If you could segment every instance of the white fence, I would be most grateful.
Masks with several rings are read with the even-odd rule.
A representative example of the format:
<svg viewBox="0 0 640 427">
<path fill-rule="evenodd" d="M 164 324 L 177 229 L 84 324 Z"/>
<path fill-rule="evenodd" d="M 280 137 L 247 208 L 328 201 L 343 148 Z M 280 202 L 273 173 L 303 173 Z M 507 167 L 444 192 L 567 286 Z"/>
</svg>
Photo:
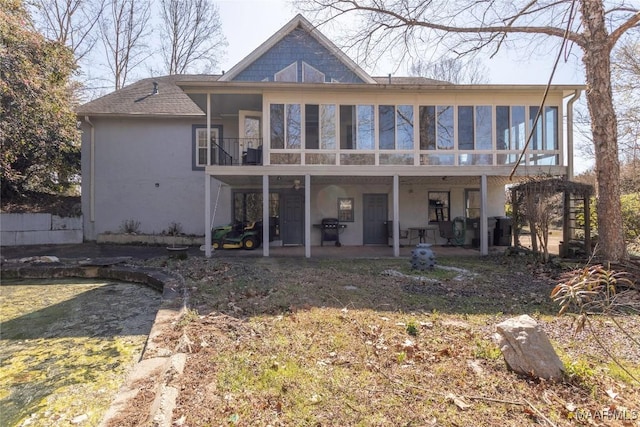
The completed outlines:
<svg viewBox="0 0 640 427">
<path fill-rule="evenodd" d="M 44 213 L 2 213 L 0 216 L 0 246 L 7 246 L 31 245 L 52 244 L 74 244 L 83 242 L 83 222 L 81 216 L 66 218 Z"/>
</svg>

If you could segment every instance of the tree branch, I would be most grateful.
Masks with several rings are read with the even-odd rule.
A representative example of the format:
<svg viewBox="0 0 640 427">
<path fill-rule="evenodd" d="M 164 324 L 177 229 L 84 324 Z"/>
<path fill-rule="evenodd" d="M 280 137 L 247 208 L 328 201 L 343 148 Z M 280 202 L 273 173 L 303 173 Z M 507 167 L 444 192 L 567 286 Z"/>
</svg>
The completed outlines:
<svg viewBox="0 0 640 427">
<path fill-rule="evenodd" d="M 640 24 L 640 11 L 638 11 L 629 19 L 610 34 L 610 47 L 612 48 L 623 34 L 630 29 Z"/>
</svg>

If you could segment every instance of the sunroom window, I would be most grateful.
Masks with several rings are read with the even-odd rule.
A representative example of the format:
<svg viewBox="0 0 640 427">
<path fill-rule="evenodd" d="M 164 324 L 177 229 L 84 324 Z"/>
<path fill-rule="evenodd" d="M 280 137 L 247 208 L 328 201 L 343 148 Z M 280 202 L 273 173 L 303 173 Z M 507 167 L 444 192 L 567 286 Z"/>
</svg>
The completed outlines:
<svg viewBox="0 0 640 427">
<path fill-rule="evenodd" d="M 270 104 L 270 128 L 271 148 L 276 149 L 299 149 L 301 146 L 301 113 L 300 104 Z"/>
<path fill-rule="evenodd" d="M 379 141 L 380 149 L 392 149 L 409 150 L 413 149 L 413 128 L 414 124 L 413 113 L 413 105 L 401 105 L 397 106 L 389 105 L 381 105 L 378 107 L 379 127 Z"/>
<path fill-rule="evenodd" d="M 474 148 L 475 137 L 474 132 L 474 110 L 472 106 L 458 106 L 458 148 L 461 150 L 473 150 Z"/>
<path fill-rule="evenodd" d="M 420 148 L 423 150 L 449 150 L 454 148 L 454 110 L 452 106 L 419 106 L 420 124 Z"/>
<path fill-rule="evenodd" d="M 336 139 L 336 106 L 332 104 L 307 104 L 305 107 L 305 149 L 335 149 Z"/>
<path fill-rule="evenodd" d="M 340 148 L 345 149 L 374 150 L 374 105 L 340 105 Z"/>
<path fill-rule="evenodd" d="M 455 141 L 454 136 L 454 106 L 419 106 L 420 146 L 420 150 L 433 150 L 434 154 L 420 154 L 420 163 L 424 165 L 453 165 L 456 157 L 452 154 L 444 154 L 449 150 L 453 150 Z"/>
</svg>

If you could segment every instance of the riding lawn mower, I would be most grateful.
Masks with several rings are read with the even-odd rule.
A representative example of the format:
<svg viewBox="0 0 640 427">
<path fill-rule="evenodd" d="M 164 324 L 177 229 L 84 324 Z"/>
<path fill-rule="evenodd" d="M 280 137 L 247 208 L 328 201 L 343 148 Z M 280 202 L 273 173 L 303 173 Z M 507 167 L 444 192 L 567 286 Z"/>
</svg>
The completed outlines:
<svg viewBox="0 0 640 427">
<path fill-rule="evenodd" d="M 237 221 L 232 224 L 212 228 L 212 246 L 214 250 L 221 249 L 235 249 L 242 248 L 248 250 L 253 250 L 261 245 L 262 235 L 262 221 L 246 222 Z"/>
</svg>

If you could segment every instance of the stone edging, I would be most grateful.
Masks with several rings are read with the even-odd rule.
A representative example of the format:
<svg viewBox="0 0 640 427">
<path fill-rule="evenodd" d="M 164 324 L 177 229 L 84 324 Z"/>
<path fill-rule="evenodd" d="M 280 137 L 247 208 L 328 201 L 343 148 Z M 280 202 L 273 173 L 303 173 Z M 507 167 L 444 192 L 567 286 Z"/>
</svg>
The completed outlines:
<svg viewBox="0 0 640 427">
<path fill-rule="evenodd" d="M 153 338 L 162 334 L 163 329 L 172 325 L 180 319 L 186 302 L 184 285 L 180 277 L 168 274 L 157 269 L 130 266 L 119 264 L 130 258 L 120 258 L 78 262 L 73 261 L 63 264 L 21 264 L 10 262 L 3 262 L 0 269 L 3 279 L 39 279 L 72 277 L 77 278 L 95 278 L 116 280 L 142 284 L 162 292 L 162 301 L 148 337 L 140 360 L 130 371 L 124 384 L 120 388 L 106 413 L 100 425 L 105 426 L 131 401 L 136 397 L 140 389 L 136 384 L 142 379 L 149 379 L 153 381 L 156 398 L 149 409 L 149 422 L 158 427 L 170 427 L 172 423 L 171 415 L 179 392 L 171 383 L 182 374 L 186 361 L 186 354 L 177 352 L 172 349 L 158 347 Z"/>
</svg>

